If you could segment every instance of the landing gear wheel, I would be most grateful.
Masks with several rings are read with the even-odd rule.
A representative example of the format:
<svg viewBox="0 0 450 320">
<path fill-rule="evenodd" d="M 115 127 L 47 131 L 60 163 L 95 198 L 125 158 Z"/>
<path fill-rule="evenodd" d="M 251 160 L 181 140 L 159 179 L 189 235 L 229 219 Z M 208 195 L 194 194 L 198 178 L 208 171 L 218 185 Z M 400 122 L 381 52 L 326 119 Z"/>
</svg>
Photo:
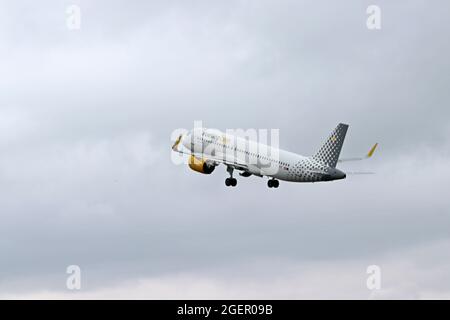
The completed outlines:
<svg viewBox="0 0 450 320">
<path fill-rule="evenodd" d="M 225 184 L 226 186 L 230 186 L 235 187 L 237 184 L 237 179 L 233 178 L 226 178 L 225 180 Z"/>
<path fill-rule="evenodd" d="M 274 188 L 278 188 L 279 186 L 279 181 L 277 180 L 273 180 L 273 184 L 272 182 Z"/>
<path fill-rule="evenodd" d="M 267 183 L 268 187 L 271 188 L 278 188 L 279 186 L 279 181 L 274 179 L 269 179 Z"/>
<path fill-rule="evenodd" d="M 228 178 L 226 178 L 225 182 L 226 186 L 231 186 L 235 187 L 237 184 L 237 179 L 233 178 L 233 167 L 229 166 L 227 166 L 227 171 L 230 175 L 230 177 Z"/>
</svg>

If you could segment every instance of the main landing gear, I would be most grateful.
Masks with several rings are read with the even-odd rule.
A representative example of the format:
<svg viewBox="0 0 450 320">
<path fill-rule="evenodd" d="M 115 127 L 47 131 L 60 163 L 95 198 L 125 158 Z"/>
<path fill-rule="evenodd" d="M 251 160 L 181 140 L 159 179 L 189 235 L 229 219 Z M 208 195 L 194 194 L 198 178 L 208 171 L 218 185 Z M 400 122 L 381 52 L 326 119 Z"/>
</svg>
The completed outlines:
<svg viewBox="0 0 450 320">
<path fill-rule="evenodd" d="M 278 188 L 279 186 L 279 181 L 275 179 L 269 179 L 267 184 L 269 188 Z"/>
<path fill-rule="evenodd" d="M 235 187 L 237 184 L 237 179 L 233 178 L 226 178 L 225 181 L 225 185 L 227 186 L 231 186 Z"/>
<path fill-rule="evenodd" d="M 227 167 L 227 171 L 230 175 L 230 178 L 226 178 L 225 180 L 225 184 L 226 186 L 230 186 L 235 187 L 237 184 L 237 179 L 233 178 L 233 168 L 229 166 Z"/>
</svg>

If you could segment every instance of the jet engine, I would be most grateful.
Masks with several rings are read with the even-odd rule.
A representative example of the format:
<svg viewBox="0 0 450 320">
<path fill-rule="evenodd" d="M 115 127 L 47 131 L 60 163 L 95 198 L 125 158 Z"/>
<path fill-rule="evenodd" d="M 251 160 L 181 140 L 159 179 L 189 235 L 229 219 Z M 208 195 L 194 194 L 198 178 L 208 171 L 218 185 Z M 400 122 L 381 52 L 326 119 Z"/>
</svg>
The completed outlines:
<svg viewBox="0 0 450 320">
<path fill-rule="evenodd" d="M 214 171 L 215 167 L 215 165 L 213 161 L 198 158 L 192 155 L 191 155 L 189 159 L 188 165 L 192 170 L 205 174 L 210 174 Z"/>
</svg>

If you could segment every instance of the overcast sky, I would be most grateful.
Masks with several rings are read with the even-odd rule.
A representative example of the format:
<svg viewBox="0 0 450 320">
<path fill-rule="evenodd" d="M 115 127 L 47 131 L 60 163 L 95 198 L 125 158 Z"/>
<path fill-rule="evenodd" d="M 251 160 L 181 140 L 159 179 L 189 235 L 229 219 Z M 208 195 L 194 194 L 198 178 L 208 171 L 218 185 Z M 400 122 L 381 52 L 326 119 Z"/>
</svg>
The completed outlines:
<svg viewBox="0 0 450 320">
<path fill-rule="evenodd" d="M 264 0 L 218 1 L 0 1 L 0 298 L 379 298 L 450 298 L 450 201 L 448 194 L 450 175 L 450 51 L 448 14 L 449 1 L 268 1 Z M 280 183 L 279 189 L 268 189 L 264 178 L 240 177 L 236 188 L 225 187 L 226 172 L 222 165 L 208 177 L 171 162 L 171 135 L 174 129 L 192 127 L 197 119 L 206 126 L 221 129 L 280 129 L 280 147 L 306 155 L 313 154 L 336 124 L 342 121 L 350 126 L 341 156 L 360 156 L 375 142 L 381 143 L 373 159 L 362 163 L 350 163 L 338 167 L 345 171 L 375 171 L 375 175 L 349 175 L 346 180 L 311 184 Z M 66 289 L 66 267 L 75 264 L 82 269 L 82 289 L 76 292 Z M 381 290 L 371 292 L 366 286 L 368 265 L 379 265 L 382 277 Z M 73 3 L 81 8 L 81 30 L 68 30 L 66 8 Z M 373 3 L 381 8 L 381 30 L 368 30 L 366 8 Z"/>
</svg>

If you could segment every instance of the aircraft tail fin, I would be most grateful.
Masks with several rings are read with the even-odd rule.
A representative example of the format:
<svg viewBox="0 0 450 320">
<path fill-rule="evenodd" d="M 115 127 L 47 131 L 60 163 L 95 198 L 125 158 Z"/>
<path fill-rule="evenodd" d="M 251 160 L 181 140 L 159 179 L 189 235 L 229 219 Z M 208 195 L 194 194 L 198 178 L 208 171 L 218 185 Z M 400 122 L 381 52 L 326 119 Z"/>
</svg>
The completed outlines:
<svg viewBox="0 0 450 320">
<path fill-rule="evenodd" d="M 321 147 L 316 154 L 312 156 L 313 159 L 330 167 L 336 167 L 340 154 L 349 125 L 340 123 L 332 132 L 329 136 L 326 141 Z"/>
</svg>

